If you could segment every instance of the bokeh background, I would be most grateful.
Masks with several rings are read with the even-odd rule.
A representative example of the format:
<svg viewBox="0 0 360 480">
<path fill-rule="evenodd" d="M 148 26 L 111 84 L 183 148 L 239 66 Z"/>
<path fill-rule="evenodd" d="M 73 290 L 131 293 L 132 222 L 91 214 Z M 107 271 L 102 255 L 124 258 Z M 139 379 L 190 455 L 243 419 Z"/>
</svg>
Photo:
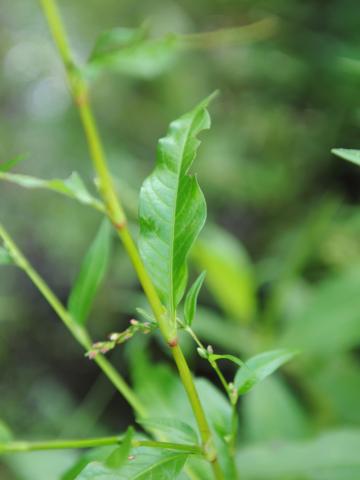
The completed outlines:
<svg viewBox="0 0 360 480">
<path fill-rule="evenodd" d="M 246 445 L 266 440 L 307 439 L 329 429 L 353 427 L 360 424 L 360 380 L 359 357 L 360 325 L 360 170 L 330 154 L 331 147 L 359 148 L 360 108 L 359 2 L 355 0 L 308 1 L 280 0 L 214 0 L 82 1 L 60 0 L 60 7 L 79 63 L 84 64 L 100 32 L 117 27 L 137 28 L 146 21 L 153 38 L 170 33 L 187 35 L 256 23 L 255 27 L 232 34 L 206 37 L 203 42 L 187 36 L 186 46 L 153 62 L 158 67 L 151 72 L 139 65 L 133 70 L 104 64 L 91 79 L 91 96 L 111 168 L 132 219 L 136 221 L 137 195 L 142 182 L 154 165 L 157 138 L 163 136 L 170 122 L 217 88 L 221 92 L 211 106 L 212 129 L 204 134 L 195 169 L 208 202 L 209 222 L 191 260 L 192 276 L 202 267 L 208 270 L 197 327 L 199 335 L 217 351 L 246 356 L 281 345 L 300 347 L 303 353 L 282 372 L 255 389 L 241 404 L 240 440 Z M 95 435 L 122 431 L 132 419 L 131 410 L 87 358 L 26 277 L 10 266 L 0 268 L 0 416 L 18 438 L 34 438 Z M 66 178 L 74 170 L 91 186 L 93 174 L 78 116 L 67 91 L 64 73 L 37 1 L 2 0 L 0 12 L 0 161 L 4 161 L 23 153 L 24 159 L 15 170 L 43 178 Z M 83 206 L 46 191 L 29 191 L 3 182 L 0 186 L 0 218 L 26 254 L 65 303 L 84 254 L 101 222 L 98 214 Z M 120 245 L 114 242 L 112 262 L 89 319 L 89 329 L 96 340 L 123 328 L 143 301 L 135 277 Z M 74 458 L 74 452 L 8 456 L 0 466 L 2 480 L 56 480 Z M 217 381 L 191 345 L 186 345 L 192 368 L 197 374 Z M 125 347 L 113 353 L 113 361 L 126 378 L 131 378 Z M 156 339 L 149 343 L 152 360 L 168 362 L 167 356 Z M 224 364 L 225 374 L 231 379 L 234 366 Z"/>
</svg>

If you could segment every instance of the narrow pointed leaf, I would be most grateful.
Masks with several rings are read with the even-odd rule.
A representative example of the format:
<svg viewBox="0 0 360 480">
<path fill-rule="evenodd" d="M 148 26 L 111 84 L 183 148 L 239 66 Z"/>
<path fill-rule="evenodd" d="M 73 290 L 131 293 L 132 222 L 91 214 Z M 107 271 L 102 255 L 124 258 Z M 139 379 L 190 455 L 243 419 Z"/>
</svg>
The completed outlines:
<svg viewBox="0 0 360 480">
<path fill-rule="evenodd" d="M 64 195 L 77 200 L 82 203 L 89 205 L 98 210 L 103 211 L 104 209 L 103 204 L 97 199 L 90 194 L 80 176 L 75 172 L 72 173 L 70 177 L 64 180 L 59 179 L 45 180 L 30 176 L 3 172 L 0 169 L 0 180 L 5 180 L 26 188 L 35 189 L 47 189 Z"/>
<path fill-rule="evenodd" d="M 187 280 L 187 258 L 190 250 L 205 222 L 206 216 L 206 205 L 204 197 L 195 176 L 188 174 L 200 143 L 197 137 L 201 131 L 210 127 L 210 118 L 206 108 L 212 97 L 208 97 L 191 111 L 172 123 L 166 137 L 160 139 L 158 146 L 156 167 L 153 173 L 145 180 L 140 193 L 140 234 L 139 245 L 141 256 L 162 300 L 168 309 L 173 312 L 183 296 Z"/>
<path fill-rule="evenodd" d="M 206 273 L 204 270 L 197 278 L 188 292 L 185 299 L 184 310 L 184 319 L 186 325 L 191 326 L 193 322 L 195 316 L 198 296 L 206 275 Z"/>
<path fill-rule="evenodd" d="M 10 265 L 15 263 L 13 259 L 9 253 L 6 248 L 0 246 L 0 265 Z"/>
<path fill-rule="evenodd" d="M 340 157 L 355 164 L 360 166 L 360 150 L 350 149 L 338 148 L 336 149 L 332 149 L 331 152 L 336 155 Z"/>
<path fill-rule="evenodd" d="M 24 160 L 25 156 L 23 155 L 17 155 L 16 157 L 6 161 L 0 163 L 0 172 L 7 172 L 11 170 L 13 168 L 20 162 L 23 160 Z"/>
<path fill-rule="evenodd" d="M 127 460 L 132 446 L 132 441 L 134 434 L 134 430 L 131 426 L 127 431 L 123 440 L 120 446 L 115 449 L 107 458 L 105 462 L 106 466 L 112 469 L 117 469 L 121 467 Z"/>
<path fill-rule="evenodd" d="M 68 301 L 68 307 L 75 320 L 80 324 L 85 324 L 89 313 L 96 293 L 105 275 L 108 264 L 110 247 L 111 227 L 106 219 L 102 224 L 94 240 L 85 256 L 78 275 Z"/>
<path fill-rule="evenodd" d="M 234 384 L 239 394 L 244 394 L 276 370 L 285 363 L 289 361 L 297 352 L 293 350 L 280 349 L 262 353 L 251 358 L 241 366 L 236 375 L 234 380 Z"/>
</svg>

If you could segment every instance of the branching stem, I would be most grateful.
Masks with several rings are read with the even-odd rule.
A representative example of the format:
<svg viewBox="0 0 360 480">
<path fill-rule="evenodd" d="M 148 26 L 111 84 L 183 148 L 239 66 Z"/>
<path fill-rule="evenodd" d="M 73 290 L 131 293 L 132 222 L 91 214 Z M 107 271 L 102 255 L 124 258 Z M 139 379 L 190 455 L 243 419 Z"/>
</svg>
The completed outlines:
<svg viewBox="0 0 360 480">
<path fill-rule="evenodd" d="M 224 479 L 218 460 L 211 432 L 195 387 L 191 373 L 180 347 L 177 343 L 176 331 L 166 317 L 166 313 L 155 288 L 143 264 L 136 246 L 127 225 L 127 220 L 123 208 L 117 195 L 114 186 L 108 167 L 101 140 L 89 102 L 87 85 L 74 63 L 72 54 L 58 9 L 55 0 L 40 0 L 46 18 L 64 64 L 71 93 L 78 108 L 87 140 L 90 154 L 97 175 L 101 194 L 106 205 L 108 215 L 114 225 L 137 274 L 163 336 L 166 341 L 171 347 L 172 354 L 191 405 L 200 431 L 205 453 L 212 466 L 214 477 L 218 480 Z"/>
<path fill-rule="evenodd" d="M 112 436 L 108 437 L 83 439 L 63 440 L 56 440 L 35 442 L 17 441 L 16 442 L 0 443 L 0 454 L 23 452 L 51 450 L 70 449 L 92 448 L 96 447 L 121 444 L 123 440 L 123 436 Z M 169 442 L 161 442 L 149 440 L 139 440 L 136 439 L 132 440 L 132 447 L 144 447 L 166 449 L 186 452 L 190 454 L 202 454 L 202 449 L 197 445 L 180 444 Z"/>
</svg>

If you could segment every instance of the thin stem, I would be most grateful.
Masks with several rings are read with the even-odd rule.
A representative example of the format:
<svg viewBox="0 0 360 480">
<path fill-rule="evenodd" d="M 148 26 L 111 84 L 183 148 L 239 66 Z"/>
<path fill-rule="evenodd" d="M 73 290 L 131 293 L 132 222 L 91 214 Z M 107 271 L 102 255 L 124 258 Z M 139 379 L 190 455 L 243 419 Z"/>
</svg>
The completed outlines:
<svg viewBox="0 0 360 480">
<path fill-rule="evenodd" d="M 121 444 L 123 440 L 123 436 L 111 436 L 107 437 L 83 439 L 65 440 L 57 440 L 34 442 L 19 441 L 0 444 L 0 454 L 22 452 L 68 449 L 74 449 L 91 448 L 112 445 Z M 183 451 L 192 454 L 202 454 L 201 448 L 197 445 L 180 444 L 169 442 L 163 442 L 143 440 L 137 440 L 135 439 L 131 441 L 133 447 L 143 447 L 167 449 L 178 451 Z"/>
<path fill-rule="evenodd" d="M 208 359 L 209 362 L 211 366 L 214 370 L 218 376 L 222 384 L 224 389 L 229 397 L 229 398 L 231 402 L 231 394 L 228 382 L 226 380 L 218 366 L 216 361 Z M 207 351 L 205 346 L 200 340 L 194 331 L 190 326 L 185 326 L 183 322 L 182 321 L 178 319 L 178 321 L 189 335 L 190 335 L 198 346 L 200 348 L 204 351 L 206 352 Z"/>
<path fill-rule="evenodd" d="M 211 433 L 188 366 L 185 358 L 177 342 L 176 331 L 176 325 L 171 325 L 166 317 L 166 313 L 155 288 L 145 268 L 127 225 L 127 220 L 121 203 L 116 193 L 109 171 L 101 140 L 89 102 L 87 85 L 79 73 L 74 62 L 63 24 L 55 0 L 40 0 L 52 34 L 64 64 L 71 93 L 78 108 L 85 133 L 87 138 L 90 155 L 97 174 L 101 194 L 104 200 L 109 218 L 113 223 L 134 267 L 163 336 L 171 348 L 173 356 L 193 410 L 202 438 L 206 455 L 211 462 L 215 478 L 219 480 L 223 478 L 214 447 Z"/>
<path fill-rule="evenodd" d="M 37 273 L 21 251 L 16 245 L 1 223 L 0 226 L 0 238 L 2 238 L 5 246 L 16 264 L 25 272 L 47 301 L 74 337 L 84 348 L 87 352 L 92 346 L 92 342 L 86 329 L 82 326 L 76 323 L 70 314 L 55 294 L 46 283 L 41 276 Z M 96 362 L 105 374 L 138 414 L 142 417 L 146 416 L 146 411 L 138 398 L 121 376 L 105 357 L 97 355 L 95 359 Z"/>
</svg>

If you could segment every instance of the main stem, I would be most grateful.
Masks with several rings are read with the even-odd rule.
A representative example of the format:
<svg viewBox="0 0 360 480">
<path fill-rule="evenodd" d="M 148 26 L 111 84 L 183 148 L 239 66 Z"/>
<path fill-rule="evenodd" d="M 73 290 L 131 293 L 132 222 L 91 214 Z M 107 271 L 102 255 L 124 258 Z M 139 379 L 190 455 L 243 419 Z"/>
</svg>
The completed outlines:
<svg viewBox="0 0 360 480">
<path fill-rule="evenodd" d="M 89 103 L 88 90 L 86 83 L 76 68 L 63 24 L 55 0 L 40 0 L 52 34 L 64 64 L 71 93 L 79 111 L 93 164 L 97 174 L 101 194 L 105 202 L 108 214 L 118 233 L 131 260 L 158 324 L 163 337 L 171 347 L 172 353 L 195 416 L 200 431 L 205 454 L 211 463 L 215 478 L 219 480 L 223 479 L 210 429 L 197 393 L 188 365 L 180 347 L 177 343 L 176 330 L 170 327 L 165 315 L 164 309 L 154 286 L 144 266 L 134 241 L 128 228 L 126 216 L 115 190 L 107 165 L 106 159 L 94 117 Z"/>
</svg>

